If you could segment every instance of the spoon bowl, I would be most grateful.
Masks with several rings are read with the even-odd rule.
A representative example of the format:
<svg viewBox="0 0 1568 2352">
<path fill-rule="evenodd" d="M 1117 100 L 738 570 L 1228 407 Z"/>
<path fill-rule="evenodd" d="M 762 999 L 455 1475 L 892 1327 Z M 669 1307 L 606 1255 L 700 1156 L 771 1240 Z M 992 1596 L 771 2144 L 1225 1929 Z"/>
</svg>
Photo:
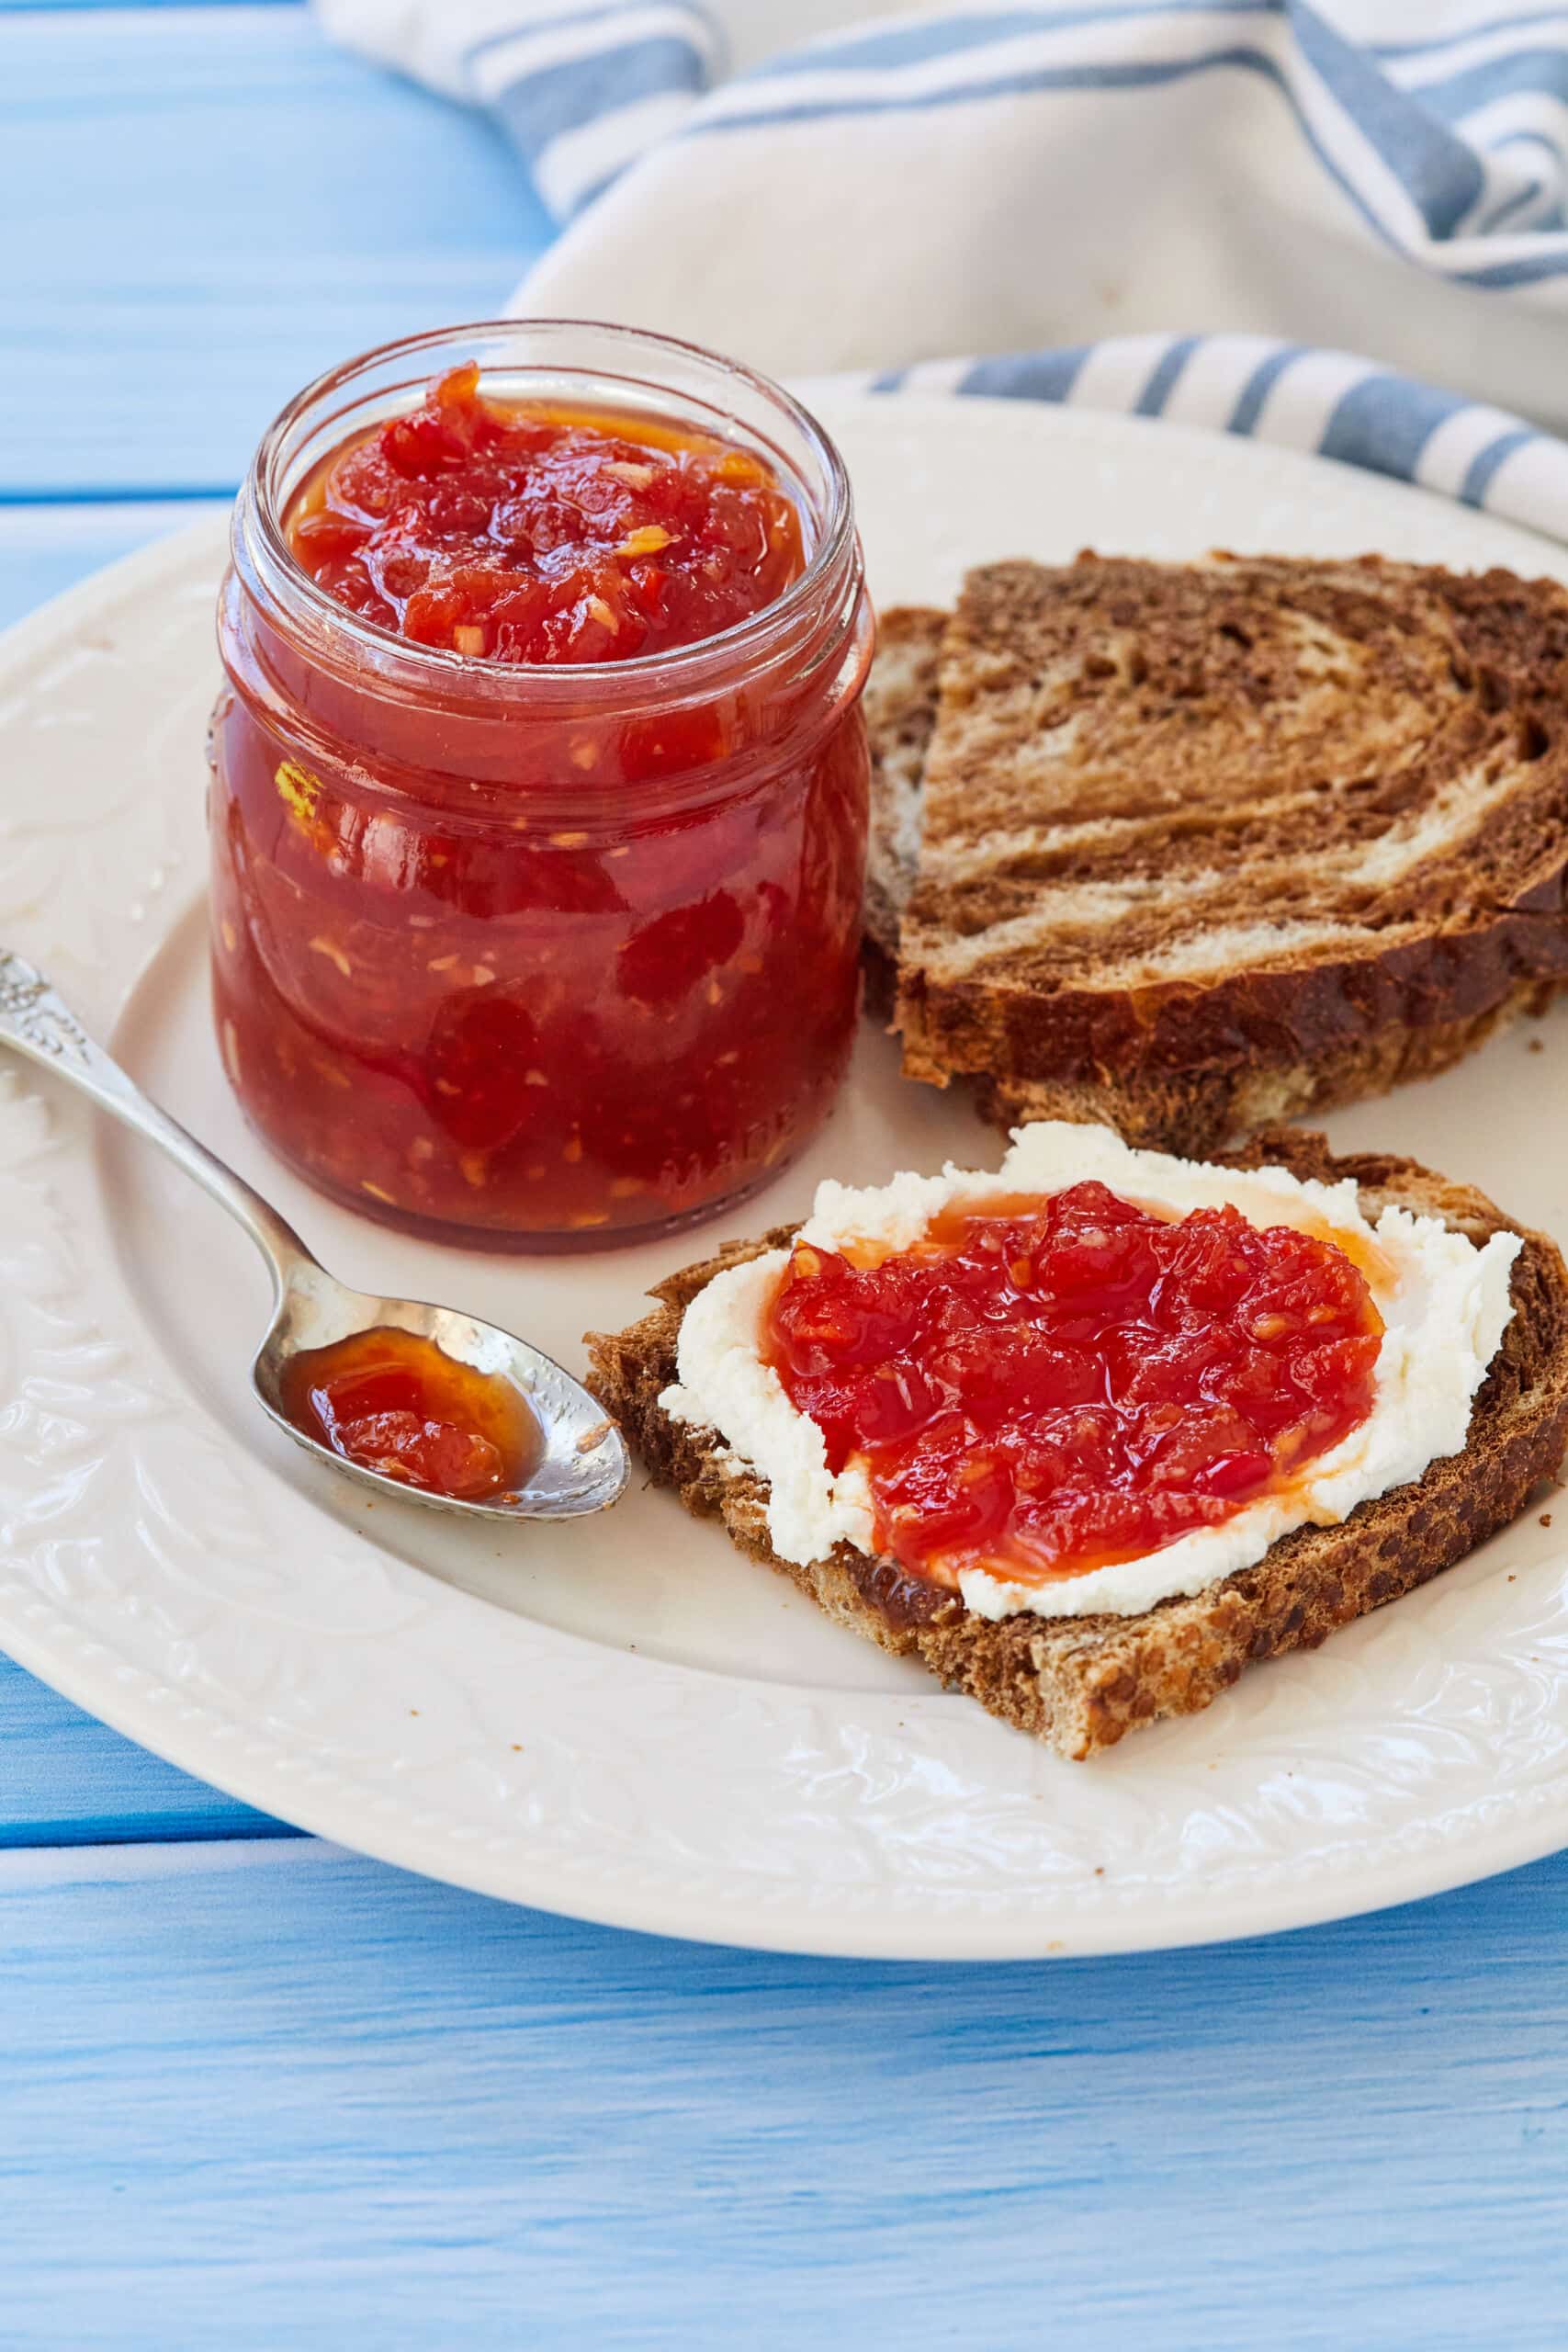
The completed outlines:
<svg viewBox="0 0 1568 2352">
<path fill-rule="evenodd" d="M 265 1411 L 296 1443 L 366 1486 L 448 1510 L 498 1519 L 558 1519 L 581 1516 L 606 1508 L 623 1493 L 630 1471 L 622 1433 L 586 1390 L 549 1356 L 503 1329 L 449 1307 L 350 1290 L 312 1261 L 295 1267 L 252 1367 L 252 1386 Z M 519 1389 L 539 1430 L 540 1450 L 522 1487 L 505 1497 L 466 1500 L 412 1487 L 322 1445 L 290 1418 L 284 1404 L 284 1374 L 294 1357 L 372 1329 L 397 1329 L 436 1345 L 446 1355 Z"/>
<path fill-rule="evenodd" d="M 43 975 L 23 958 L 0 947 L 0 1041 L 51 1071 L 159 1148 L 208 1191 L 244 1229 L 268 1263 L 274 1285 L 274 1317 L 251 1369 L 253 1388 L 265 1411 L 299 1444 L 338 1473 L 399 1500 L 495 1520 L 562 1519 L 587 1515 L 615 1503 L 626 1487 L 630 1465 L 622 1434 L 586 1389 L 549 1356 L 504 1330 L 447 1307 L 351 1291 L 324 1270 L 291 1227 L 262 1196 L 138 1089 L 126 1072 L 92 1039 Z M 522 1394 L 539 1443 L 525 1481 L 515 1491 L 476 1499 L 447 1496 L 355 1461 L 299 1427 L 284 1408 L 283 1381 L 290 1363 L 303 1352 L 389 1327 L 433 1342 L 449 1358 L 513 1385 Z"/>
</svg>

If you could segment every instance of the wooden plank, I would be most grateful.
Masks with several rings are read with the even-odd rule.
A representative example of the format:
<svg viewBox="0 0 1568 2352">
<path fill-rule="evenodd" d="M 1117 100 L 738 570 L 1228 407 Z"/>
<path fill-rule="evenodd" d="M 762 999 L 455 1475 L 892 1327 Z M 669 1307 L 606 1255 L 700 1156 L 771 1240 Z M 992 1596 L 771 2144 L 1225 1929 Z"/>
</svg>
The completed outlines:
<svg viewBox="0 0 1568 2352">
<path fill-rule="evenodd" d="M 6 1657 L 0 1657 L 0 1849 L 195 1838 L 293 1837 L 299 1833 L 177 1770 L 73 1706 Z"/>
<path fill-rule="evenodd" d="M 141 14 L 178 9 L 187 15 L 204 14 L 210 8 L 282 6 L 303 10 L 310 0 L 0 0 L 0 15 L 127 12 Z"/>
<path fill-rule="evenodd" d="M 690 1948 L 521 1914 L 308 1845 L 2 1858 L 8 2029 L 0 2044 L 0 2192 L 6 2217 L 5 2340 L 20 2346 L 275 2352 L 278 2345 L 748 2347 L 784 2352 L 831 2340 L 884 2352 L 947 2345 L 1034 2352 L 1039 2343 L 1444 2352 L 1489 2345 L 1556 2352 L 1568 2279 L 1568 1993 L 1561 1965 L 1568 1860 L 1386 1918 L 1213 1952 L 1010 1969 L 854 1966 Z"/>
<path fill-rule="evenodd" d="M 44 14 L 130 11 L 140 13 L 179 8 L 186 14 L 197 14 L 213 7 L 254 6 L 267 6 L 304 8 L 310 0 L 0 0 L 0 17 L 19 14 L 40 15 Z"/>
<path fill-rule="evenodd" d="M 549 231 L 513 152 L 487 121 L 330 47 L 304 9 L 279 6 L 12 13 L 0 25 L 0 215 L 28 229 L 0 241 L 0 494 L 232 487 L 264 424 L 290 393 L 325 366 L 403 331 L 495 312 Z"/>
<path fill-rule="evenodd" d="M 0 628 L 23 616 L 42 602 L 150 541 L 182 528 L 214 508 L 214 501 L 160 499 L 107 503 L 93 501 L 0 505 Z"/>
</svg>

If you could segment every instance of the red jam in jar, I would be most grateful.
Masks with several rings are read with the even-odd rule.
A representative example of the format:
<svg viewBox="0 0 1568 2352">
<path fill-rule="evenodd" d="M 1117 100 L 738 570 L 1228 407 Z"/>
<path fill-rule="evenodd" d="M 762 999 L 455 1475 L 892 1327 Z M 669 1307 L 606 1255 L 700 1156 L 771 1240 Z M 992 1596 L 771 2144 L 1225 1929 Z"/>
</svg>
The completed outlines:
<svg viewBox="0 0 1568 2352">
<path fill-rule="evenodd" d="M 500 404 L 480 395 L 473 364 L 448 371 L 412 414 L 394 419 L 329 458 L 295 500 L 284 524 L 295 560 L 342 605 L 410 640 L 475 657 L 516 663 L 620 662 L 699 643 L 751 616 L 777 598 L 805 569 L 799 516 L 765 459 L 712 438 L 607 415 Z"/>
<path fill-rule="evenodd" d="M 1364 1274 L 1337 1244 L 1286 1227 L 1253 1227 L 1232 1207 L 1162 1218 L 1090 1181 L 1047 1198 L 949 1211 L 913 1249 L 865 1264 L 797 1244 L 769 1313 L 769 1354 L 794 1404 L 823 1430 L 833 1472 L 858 1457 L 872 1490 L 877 1548 L 917 1575 L 953 1588 L 964 1567 L 990 1567 L 1022 1584 L 1071 1576 L 1155 1551 L 1194 1530 L 1221 1523 L 1260 1496 L 1283 1490 L 1369 1417 L 1382 1324 Z"/>
<path fill-rule="evenodd" d="M 212 728 L 213 968 L 218 1036 L 231 1080 L 251 1120 L 302 1173 L 346 1202 L 413 1229 L 511 1247 L 584 1247 L 680 1225 L 763 1182 L 800 1148 L 830 1107 L 852 1039 L 868 775 L 860 697 L 872 633 L 845 479 L 832 445 L 781 391 L 704 354 L 626 330 L 522 322 L 432 335 L 357 362 L 301 397 L 265 437 L 241 501 L 219 626 L 227 679 Z"/>
</svg>

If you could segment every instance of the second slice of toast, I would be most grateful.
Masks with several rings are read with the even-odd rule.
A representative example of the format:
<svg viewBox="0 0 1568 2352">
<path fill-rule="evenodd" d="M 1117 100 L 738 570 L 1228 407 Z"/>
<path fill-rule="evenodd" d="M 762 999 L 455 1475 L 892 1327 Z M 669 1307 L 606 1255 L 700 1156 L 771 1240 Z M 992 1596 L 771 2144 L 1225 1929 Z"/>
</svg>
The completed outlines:
<svg viewBox="0 0 1568 2352">
<path fill-rule="evenodd" d="M 1107 1119 L 1132 1142 L 1201 1155 L 1280 1117 L 1365 1095 L 1448 1066 L 1517 1010 L 1540 1008 L 1568 974 L 1568 592 L 1554 582 L 1381 562 L 1223 558 L 1182 566 L 1087 556 L 1064 568 L 1003 562 L 972 573 L 946 628 L 929 612 L 889 616 L 870 710 L 875 775 L 869 925 L 874 955 L 894 956 L 906 1074 L 941 1084 L 967 1076 L 997 1125 L 1043 1116 Z"/>
</svg>

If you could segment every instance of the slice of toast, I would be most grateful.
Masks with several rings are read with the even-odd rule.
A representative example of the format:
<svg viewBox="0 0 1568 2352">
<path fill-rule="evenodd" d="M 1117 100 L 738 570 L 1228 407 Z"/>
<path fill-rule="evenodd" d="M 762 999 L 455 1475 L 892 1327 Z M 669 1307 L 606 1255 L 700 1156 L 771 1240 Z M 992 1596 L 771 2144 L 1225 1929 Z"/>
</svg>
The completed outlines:
<svg viewBox="0 0 1568 2352">
<path fill-rule="evenodd" d="M 973 572 L 939 643 L 930 614 L 889 616 L 890 664 L 870 704 L 881 816 L 874 822 L 872 929 L 886 948 L 891 907 L 898 917 L 897 1012 L 907 1074 L 942 1085 L 961 1074 L 977 1080 L 982 1112 L 1001 1126 L 1041 1116 L 1109 1120 L 1132 1142 L 1201 1156 L 1277 1118 L 1366 1095 L 1450 1065 L 1517 1010 L 1540 1008 L 1568 971 L 1568 591 L 1556 583 L 1382 562 L 1224 558 L 1183 566 L 1086 556 L 1062 569 L 1005 562 Z M 917 786 L 910 779 L 930 694 L 930 665 L 941 690 Z"/>
<path fill-rule="evenodd" d="M 1168 1600 L 1137 1615 L 987 1620 L 970 1612 L 958 1596 L 840 1544 L 828 1559 L 803 1567 L 779 1559 L 768 1539 L 766 1482 L 732 1463 L 717 1433 L 671 1420 L 658 1400 L 676 1377 L 677 1340 L 685 1307 L 721 1270 L 791 1240 L 793 1227 L 727 1248 L 660 1285 L 657 1310 L 618 1335 L 590 1334 L 590 1386 L 620 1424 L 658 1483 L 673 1487 L 693 1513 L 718 1518 L 742 1553 L 787 1575 L 831 1617 L 897 1655 L 909 1657 L 1005 1721 L 1078 1759 L 1111 1745 L 1139 1724 L 1204 1709 L 1253 1662 L 1323 1641 L 1330 1632 L 1423 1583 L 1472 1550 L 1519 1513 L 1537 1481 L 1558 1472 L 1568 1439 L 1568 1268 L 1550 1238 L 1512 1225 L 1484 1195 L 1397 1158 L 1333 1158 L 1321 1134 L 1285 1129 L 1227 1159 L 1235 1167 L 1274 1164 L 1327 1182 L 1354 1177 L 1369 1219 L 1391 1203 L 1439 1218 L 1481 1244 L 1500 1228 L 1524 1233 L 1511 1278 L 1515 1314 L 1474 1404 L 1464 1452 L 1432 1463 L 1420 1479 L 1361 1505 L 1339 1526 L 1303 1526 L 1278 1541 L 1264 1559 L 1191 1597 Z"/>
</svg>

